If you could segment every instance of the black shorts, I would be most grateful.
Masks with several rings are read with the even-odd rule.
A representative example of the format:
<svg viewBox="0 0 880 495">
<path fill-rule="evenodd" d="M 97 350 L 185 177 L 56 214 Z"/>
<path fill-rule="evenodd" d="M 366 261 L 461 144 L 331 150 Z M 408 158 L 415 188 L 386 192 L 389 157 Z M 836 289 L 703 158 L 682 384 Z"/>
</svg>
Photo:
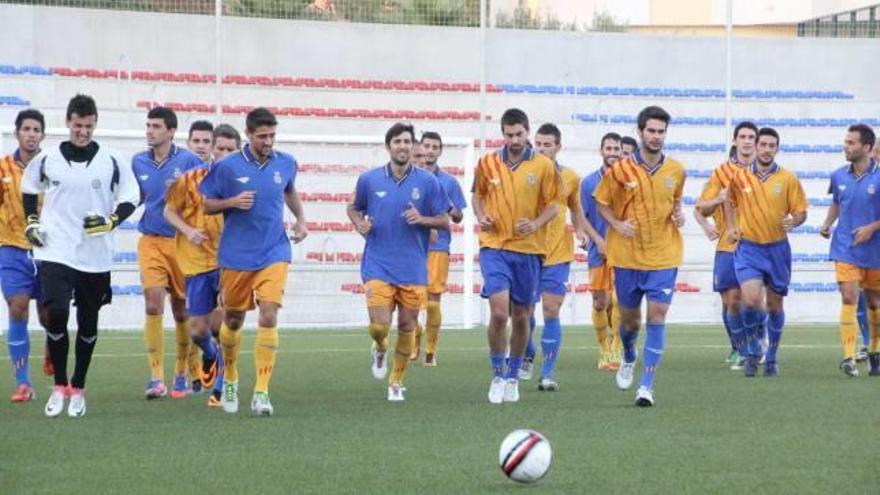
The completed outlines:
<svg viewBox="0 0 880 495">
<path fill-rule="evenodd" d="M 43 293 L 43 301 L 46 307 L 69 306 L 72 299 L 77 307 L 98 309 L 104 305 L 111 303 L 112 297 L 110 272 L 93 273 L 80 271 L 60 263 L 44 261 L 39 264 L 38 273 Z"/>
</svg>

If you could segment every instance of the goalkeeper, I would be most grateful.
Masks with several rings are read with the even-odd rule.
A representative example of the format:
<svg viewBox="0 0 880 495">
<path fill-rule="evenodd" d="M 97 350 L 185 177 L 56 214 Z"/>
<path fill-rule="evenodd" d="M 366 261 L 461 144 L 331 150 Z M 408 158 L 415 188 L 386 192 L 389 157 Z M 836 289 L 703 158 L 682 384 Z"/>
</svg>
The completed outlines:
<svg viewBox="0 0 880 495">
<path fill-rule="evenodd" d="M 116 154 L 91 139 L 97 123 L 97 109 L 93 98 L 83 95 L 77 95 L 70 100 L 66 114 L 66 122 L 70 132 L 69 139 L 39 154 L 27 167 L 22 180 L 23 205 L 27 223 L 25 235 L 34 247 L 33 254 L 39 264 L 38 273 L 48 317 L 47 328 L 49 352 L 54 368 L 54 387 L 43 412 L 50 417 L 61 415 L 68 395 L 67 416 L 80 417 L 86 413 L 85 386 L 87 372 L 96 342 L 99 309 L 111 301 L 110 271 L 113 258 L 113 235 L 108 235 L 134 211 L 139 193 L 132 171 Z M 67 328 L 71 298 L 76 304 L 78 332 L 74 346 L 76 359 L 72 380 L 68 381 L 67 358 L 70 345 Z M 40 194 L 44 196 L 42 208 L 38 214 L 37 199 Z"/>
</svg>

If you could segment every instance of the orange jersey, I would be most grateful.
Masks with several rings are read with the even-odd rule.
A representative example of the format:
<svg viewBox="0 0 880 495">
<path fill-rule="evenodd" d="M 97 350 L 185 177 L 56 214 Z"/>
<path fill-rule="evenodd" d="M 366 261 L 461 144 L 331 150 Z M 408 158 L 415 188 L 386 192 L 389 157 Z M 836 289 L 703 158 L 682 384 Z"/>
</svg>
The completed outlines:
<svg viewBox="0 0 880 495">
<path fill-rule="evenodd" d="M 559 202 L 559 210 L 555 218 L 546 224 L 543 230 L 545 237 L 543 242 L 546 248 L 545 258 L 542 265 L 547 266 L 570 262 L 574 261 L 574 237 L 568 230 L 566 221 L 569 211 L 580 211 L 581 206 L 580 197 L 580 179 L 576 172 L 566 167 L 560 167 L 559 171 L 562 179 L 563 190 Z"/>
<path fill-rule="evenodd" d="M 721 190 L 729 188 L 731 182 L 735 173 L 742 167 L 735 159 L 731 159 L 715 168 L 710 178 L 705 185 L 702 193 L 699 199 L 703 201 L 715 199 L 719 194 Z M 718 205 L 712 216 L 716 227 L 720 234 L 716 247 L 717 251 L 731 252 L 735 251 L 736 246 L 736 242 L 730 240 L 726 234 L 727 226 L 723 205 Z"/>
<path fill-rule="evenodd" d="M 674 159 L 662 157 L 660 163 L 650 171 L 636 152 L 631 157 L 617 162 L 603 176 L 594 194 L 597 202 L 610 208 L 615 217 L 623 221 L 631 220 L 635 225 L 635 235 L 631 238 L 625 237 L 609 226 L 606 238 L 608 263 L 615 267 L 642 270 L 662 270 L 680 266 L 683 258 L 683 239 L 679 228 L 675 226 L 672 217 L 675 208 L 680 206 L 686 174 L 684 166 Z"/>
<path fill-rule="evenodd" d="M 193 244 L 181 232 L 176 232 L 175 237 L 179 266 L 186 277 L 213 270 L 218 267 L 217 254 L 223 226 L 223 215 L 207 215 L 204 211 L 205 200 L 199 190 L 199 185 L 209 171 L 208 167 L 198 167 L 183 174 L 168 190 L 166 197 L 166 204 L 179 212 L 183 220 L 189 225 L 204 232 L 209 240 L 199 245 Z"/>
<path fill-rule="evenodd" d="M 552 203 L 559 200 L 562 188 L 560 176 L 553 162 L 547 157 L 528 147 L 521 162 L 513 166 L 505 161 L 506 149 L 487 154 L 480 159 L 475 170 L 474 195 L 483 201 L 484 213 L 495 219 L 491 229 L 481 231 L 479 235 L 480 247 L 500 249 L 529 254 L 544 254 L 545 250 L 541 242 L 543 235 L 540 231 L 525 235 L 517 234 L 515 230 L 516 221 L 523 218 L 533 220 L 539 216 Z"/>
<path fill-rule="evenodd" d="M 0 159 L 0 245 L 17 247 L 26 250 L 30 250 L 31 246 L 24 235 L 25 223 L 21 186 L 21 181 L 24 170 L 24 165 L 20 163 L 15 155 L 10 155 Z"/>
<path fill-rule="evenodd" d="M 800 181 L 794 173 L 774 163 L 766 175 L 759 175 L 755 165 L 738 170 L 734 177 L 729 191 L 731 204 L 736 208 L 737 224 L 743 239 L 760 244 L 769 244 L 785 239 L 787 235 L 781 221 L 790 214 L 807 212 L 808 202 Z"/>
</svg>

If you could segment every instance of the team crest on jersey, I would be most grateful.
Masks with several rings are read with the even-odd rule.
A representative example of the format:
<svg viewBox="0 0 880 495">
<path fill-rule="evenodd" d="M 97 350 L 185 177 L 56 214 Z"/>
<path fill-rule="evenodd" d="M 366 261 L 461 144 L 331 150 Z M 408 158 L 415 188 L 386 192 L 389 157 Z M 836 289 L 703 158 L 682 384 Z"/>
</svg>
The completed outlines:
<svg viewBox="0 0 880 495">
<path fill-rule="evenodd" d="M 673 189 L 675 186 L 675 181 L 673 177 L 667 177 L 665 180 L 665 185 L 667 189 Z"/>
<path fill-rule="evenodd" d="M 182 174 L 181 170 L 179 168 L 175 168 L 173 172 L 173 176 L 175 179 L 179 178 Z"/>
<path fill-rule="evenodd" d="M 281 176 L 279 171 L 275 171 L 273 175 L 273 181 L 277 184 L 281 184 L 282 180 Z"/>
<path fill-rule="evenodd" d="M 773 189 L 774 193 L 774 194 L 779 195 L 782 193 L 782 184 L 775 184 Z"/>
<path fill-rule="evenodd" d="M 98 190 L 100 189 L 102 185 L 101 180 L 96 178 L 92 180 L 91 185 L 94 190 Z"/>
<path fill-rule="evenodd" d="M 743 189 L 743 191 L 744 193 L 749 194 L 752 192 L 752 188 L 749 186 L 748 186 Z"/>
<path fill-rule="evenodd" d="M 411 196 L 412 200 L 416 200 L 420 199 L 421 195 L 420 194 L 419 188 L 416 187 L 412 189 L 412 191 Z"/>
<path fill-rule="evenodd" d="M 534 186 L 536 185 L 537 179 L 534 173 L 530 172 L 529 172 L 527 176 L 527 182 L 530 186 Z"/>
<path fill-rule="evenodd" d="M 867 194 L 871 195 L 875 194 L 876 190 L 876 186 L 874 184 L 870 184 L 867 188 Z"/>
<path fill-rule="evenodd" d="M 12 182 L 12 178 L 10 177 L 6 177 L 6 176 L 2 178 L 2 182 L 4 183 L 8 183 Z"/>
</svg>

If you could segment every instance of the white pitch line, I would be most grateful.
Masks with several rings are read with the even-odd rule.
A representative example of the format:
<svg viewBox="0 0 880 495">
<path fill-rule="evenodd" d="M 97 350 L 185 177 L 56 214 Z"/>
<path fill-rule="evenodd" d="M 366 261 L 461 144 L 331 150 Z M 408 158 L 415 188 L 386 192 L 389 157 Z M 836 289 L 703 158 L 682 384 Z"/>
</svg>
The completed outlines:
<svg viewBox="0 0 880 495">
<path fill-rule="evenodd" d="M 368 355 L 370 351 L 368 346 L 354 348 L 338 348 L 278 350 L 278 354 L 323 354 L 346 353 L 361 353 Z M 703 344 L 699 345 L 680 345 L 666 346 L 666 350 L 673 349 L 728 349 L 730 345 L 718 344 Z M 782 349 L 812 350 L 817 349 L 837 349 L 839 345 L 827 345 L 795 344 L 781 346 Z M 146 351 L 136 353 L 119 353 L 109 354 L 97 353 L 93 354 L 93 358 L 119 358 L 146 357 Z M 487 347 L 444 347 L 443 352 L 487 352 Z M 598 349 L 598 346 L 571 346 L 563 348 L 567 351 L 572 350 L 578 351 Z M 32 354 L 31 359 L 44 359 L 42 354 Z M 253 351 L 242 350 L 239 355 L 250 355 Z M 164 356 L 175 357 L 177 353 L 165 352 Z M 9 356 L 0 356 L 0 361 L 9 361 Z"/>
</svg>

